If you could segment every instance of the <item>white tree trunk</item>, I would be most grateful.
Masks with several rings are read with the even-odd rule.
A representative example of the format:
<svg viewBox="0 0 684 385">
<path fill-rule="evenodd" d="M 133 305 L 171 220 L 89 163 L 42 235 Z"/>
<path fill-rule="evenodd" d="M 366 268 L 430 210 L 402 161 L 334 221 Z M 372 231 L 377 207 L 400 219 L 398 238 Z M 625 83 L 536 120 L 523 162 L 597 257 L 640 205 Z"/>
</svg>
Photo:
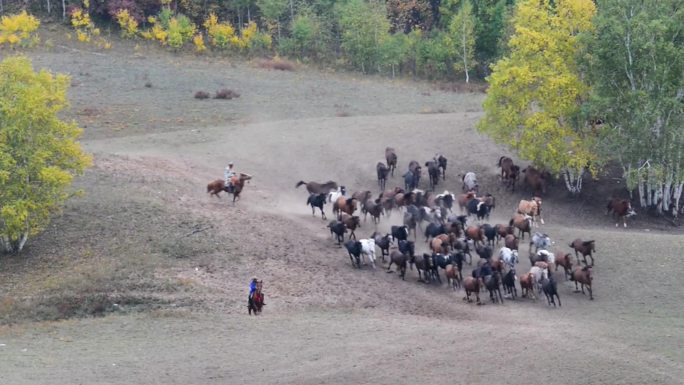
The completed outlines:
<svg viewBox="0 0 684 385">
<path fill-rule="evenodd" d="M 565 181 L 566 187 L 569 192 L 573 194 L 577 194 L 581 192 L 582 186 L 582 182 L 584 173 L 584 169 L 576 174 L 575 172 L 571 170 L 566 168 L 562 173 Z"/>
<path fill-rule="evenodd" d="M 63 20 L 67 19 L 66 18 L 66 13 L 65 0 L 62 0 L 62 6 L 63 10 L 62 15 Z"/>
<path fill-rule="evenodd" d="M 466 30 L 467 25 L 465 17 L 464 16 L 463 23 L 462 39 L 463 53 L 464 68 L 466 79 L 466 83 L 469 83 L 469 76 L 467 58 L 467 47 Z"/>
<path fill-rule="evenodd" d="M 50 0 L 47 0 L 47 13 L 50 14 L 51 12 L 51 4 Z"/>
<path fill-rule="evenodd" d="M 680 207 L 680 199 L 682 195 L 682 193 L 684 189 L 684 183 L 679 183 L 679 184 L 674 190 L 674 195 L 673 193 L 674 200 L 674 204 L 672 209 L 672 213 L 673 217 L 677 218 L 678 216 L 679 211 Z"/>
</svg>

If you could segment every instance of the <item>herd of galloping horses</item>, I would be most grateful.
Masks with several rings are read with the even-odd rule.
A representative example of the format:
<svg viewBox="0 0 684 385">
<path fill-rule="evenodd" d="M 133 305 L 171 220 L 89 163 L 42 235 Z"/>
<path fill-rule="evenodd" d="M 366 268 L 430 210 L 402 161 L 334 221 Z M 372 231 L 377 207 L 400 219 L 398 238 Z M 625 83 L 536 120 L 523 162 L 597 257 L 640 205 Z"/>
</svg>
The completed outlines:
<svg viewBox="0 0 684 385">
<path fill-rule="evenodd" d="M 510 157 L 501 156 L 496 165 L 501 168 L 500 181 L 507 190 L 514 191 L 522 174 L 525 187 L 532 190 L 532 200 L 521 200 L 508 224 L 485 224 L 497 202 L 491 194 L 480 195 L 476 174 L 472 171 L 459 176 L 463 182 L 462 193 L 435 193 L 437 185 L 446 179 L 447 158 L 439 153 L 425 163 L 430 190 L 419 190 L 423 168 L 419 162 L 412 160 L 403 176 L 404 186 L 386 190 L 386 182 L 393 177 L 399 160 L 395 149 L 388 147 L 385 151 L 386 163 L 378 162 L 376 169 L 380 194 L 376 196 L 369 190 L 347 193 L 346 187 L 333 181 L 323 183 L 299 181 L 295 187 L 305 186 L 309 194 L 307 201 L 315 217 L 318 208 L 323 220 L 327 220 L 324 209 L 325 204 L 332 204 L 335 217 L 327 226 L 332 237 L 347 250 L 352 266 L 361 268 L 364 256 L 375 270 L 376 248 L 381 252 L 382 264 L 388 260 L 387 272 L 395 265 L 400 277 L 404 279 L 408 268 L 417 270 L 419 281 L 424 283 L 443 282 L 439 273 L 443 270 L 448 286 L 455 290 L 463 288 L 469 303 L 473 294 L 480 305 L 479 292 L 488 289 L 492 303 L 503 303 L 502 287 L 507 298 L 517 299 L 518 293 L 516 281 L 520 287 L 522 296 L 536 299 L 543 291 L 550 306 L 561 306 L 555 275 L 557 268 L 562 266 L 565 280 L 575 281 L 575 292 L 585 292 L 585 287 L 593 300 L 592 289 L 595 241 L 576 239 L 569 246 L 575 253 L 575 267 L 570 253 L 548 249 L 554 244 L 548 235 L 532 230 L 543 224 L 541 195 L 545 194 L 547 185 L 551 177 L 549 173 L 530 166 L 521 170 Z M 376 225 L 384 214 L 388 219 L 395 210 L 403 218 L 402 225 L 392 225 L 390 233 L 373 232 L 368 239 L 357 239 L 355 232 L 369 216 Z M 626 217 L 636 214 L 627 200 L 613 199 L 607 204 L 607 213 L 612 211 L 626 225 Z M 519 244 L 524 238 L 528 235 L 530 268 L 528 272 L 517 275 Z M 417 227 L 423 234 L 429 252 L 416 255 Z M 473 265 L 472 251 L 480 257 L 470 275 L 463 279 L 463 262 Z M 493 250 L 502 240 L 504 244 L 496 254 Z M 454 213 L 456 203 L 461 213 Z"/>
</svg>

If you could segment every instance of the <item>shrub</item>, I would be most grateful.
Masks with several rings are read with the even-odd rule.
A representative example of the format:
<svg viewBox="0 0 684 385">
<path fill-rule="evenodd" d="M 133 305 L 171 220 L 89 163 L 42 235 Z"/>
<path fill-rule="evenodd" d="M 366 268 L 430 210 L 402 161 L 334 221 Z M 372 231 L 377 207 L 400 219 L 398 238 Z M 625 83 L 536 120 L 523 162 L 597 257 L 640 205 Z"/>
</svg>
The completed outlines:
<svg viewBox="0 0 684 385">
<path fill-rule="evenodd" d="M 257 64 L 260 68 L 272 69 L 276 70 L 287 71 L 294 71 L 295 67 L 294 63 L 290 61 L 276 57 L 277 58 L 260 60 Z"/>
<path fill-rule="evenodd" d="M 170 19 L 168 23 L 168 44 L 174 48 L 180 48 L 192 39 L 195 33 L 196 27 L 187 16 L 180 14 L 179 15 Z"/>
<path fill-rule="evenodd" d="M 196 99 L 200 99 L 201 100 L 210 98 L 210 94 L 208 92 L 202 91 L 197 91 L 194 96 Z"/>
<path fill-rule="evenodd" d="M 123 37 L 127 38 L 134 37 L 138 32 L 138 22 L 132 17 L 127 9 L 119 9 L 115 15 L 117 22 L 121 28 L 121 32 Z"/>
<path fill-rule="evenodd" d="M 230 89 L 224 89 L 217 91 L 214 97 L 214 99 L 227 99 L 229 100 L 235 98 L 239 98 L 240 94 Z"/>
<path fill-rule="evenodd" d="M 247 27 L 242 30 L 241 39 L 242 42 L 241 47 L 247 49 L 251 53 L 257 53 L 266 51 L 271 48 L 272 40 L 271 36 L 258 30 L 256 23 L 252 21 L 248 23 Z"/>
<path fill-rule="evenodd" d="M 203 36 L 201 33 L 196 35 L 193 38 L 193 43 L 195 47 L 195 51 L 198 53 L 201 53 L 207 50 L 204 40 Z"/>
<path fill-rule="evenodd" d="M 148 22 L 153 25 L 151 29 L 140 34 L 145 39 L 158 41 L 162 45 L 168 45 L 177 49 L 181 47 L 193 39 L 196 29 L 195 25 L 187 16 L 180 14 L 173 16 L 170 8 L 163 8 L 156 17 L 149 16 Z"/>
<path fill-rule="evenodd" d="M 18 44 L 22 46 L 31 46 L 37 43 L 39 39 L 33 32 L 36 31 L 41 22 L 38 19 L 24 11 L 16 15 L 4 16 L 0 19 L 0 46 L 8 42 L 12 46 Z"/>
<path fill-rule="evenodd" d="M 88 13 L 84 8 L 88 9 L 89 5 L 89 0 L 83 0 L 84 9 L 77 6 L 71 8 L 69 13 L 71 25 L 75 28 L 78 41 L 86 43 L 93 41 L 95 36 L 96 38 L 95 43 L 99 48 L 110 49 L 112 44 L 102 37 L 99 37 L 101 32 L 99 28 L 96 28 Z"/>
<path fill-rule="evenodd" d="M 217 16 L 213 13 L 211 13 L 206 21 L 205 20 L 204 27 L 206 28 L 210 44 L 213 46 L 221 48 L 227 48 L 230 44 L 235 45 L 240 41 L 235 34 L 235 30 L 230 23 L 219 23 Z"/>
</svg>

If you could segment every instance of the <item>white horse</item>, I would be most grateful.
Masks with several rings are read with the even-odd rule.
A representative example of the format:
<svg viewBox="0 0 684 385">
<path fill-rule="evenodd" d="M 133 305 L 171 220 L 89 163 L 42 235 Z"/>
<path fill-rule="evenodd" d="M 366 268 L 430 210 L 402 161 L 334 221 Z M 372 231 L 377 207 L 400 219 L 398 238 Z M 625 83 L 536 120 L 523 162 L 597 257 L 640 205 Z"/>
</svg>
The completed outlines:
<svg viewBox="0 0 684 385">
<path fill-rule="evenodd" d="M 366 255 L 371 263 L 373 269 L 375 269 L 375 249 L 376 245 L 374 239 L 361 239 L 360 242 L 362 247 L 361 254 L 361 256 Z"/>
<path fill-rule="evenodd" d="M 515 268 L 515 264 L 519 264 L 519 259 L 517 250 L 513 250 L 507 247 L 501 247 L 499 254 L 499 259 L 503 260 L 505 264 L 509 270 Z"/>
<path fill-rule="evenodd" d="M 537 286 L 538 293 L 541 293 L 542 289 L 541 284 L 543 279 L 548 279 L 548 269 L 543 269 L 537 266 L 533 266 L 530 270 L 529 272 L 533 274 L 534 279 Z"/>
<path fill-rule="evenodd" d="M 463 177 L 463 190 L 466 191 L 472 191 L 470 190 L 477 192 L 479 186 L 478 186 L 476 174 L 473 172 L 467 172 Z"/>
<path fill-rule="evenodd" d="M 536 232 L 531 236 L 530 249 L 533 244 L 535 248 L 534 253 L 537 253 L 540 249 L 547 250 L 553 243 L 548 235 Z"/>
<path fill-rule="evenodd" d="M 341 186 L 334 190 L 329 192 L 327 198 L 329 203 L 336 202 L 339 197 L 347 195 L 346 194 L 346 190 L 345 186 Z"/>
<path fill-rule="evenodd" d="M 555 254 L 545 249 L 537 251 L 537 260 L 544 260 L 548 263 L 550 267 L 555 265 Z"/>
</svg>

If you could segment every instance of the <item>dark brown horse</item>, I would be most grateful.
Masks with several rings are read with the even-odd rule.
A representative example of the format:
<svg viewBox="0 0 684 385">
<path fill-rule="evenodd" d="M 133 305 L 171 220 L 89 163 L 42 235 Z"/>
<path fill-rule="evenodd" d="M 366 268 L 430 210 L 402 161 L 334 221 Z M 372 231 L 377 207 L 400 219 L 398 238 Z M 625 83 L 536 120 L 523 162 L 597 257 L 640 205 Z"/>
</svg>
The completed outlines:
<svg viewBox="0 0 684 385">
<path fill-rule="evenodd" d="M 593 296 L 592 285 L 593 278 L 591 274 L 591 266 L 585 266 L 583 267 L 577 267 L 572 273 L 570 279 L 575 282 L 576 288 L 575 293 L 579 292 L 578 287 L 578 283 L 581 284 L 581 291 L 584 295 L 584 288 L 586 285 L 590 295 L 590 300 L 593 300 Z"/>
<path fill-rule="evenodd" d="M 506 188 L 511 188 L 514 193 L 515 190 L 515 185 L 519 177 L 520 171 L 520 167 L 514 164 L 512 159 L 503 155 L 498 161 L 498 165 L 501 169 L 501 180 Z"/>
<path fill-rule="evenodd" d="M 333 203 L 333 213 L 336 215 L 342 212 L 352 215 L 357 208 L 357 200 L 354 198 L 339 197 L 336 202 Z"/>
<path fill-rule="evenodd" d="M 299 181 L 295 187 L 297 188 L 302 185 L 306 185 L 307 190 L 309 193 L 320 194 L 327 194 L 333 190 L 337 189 L 338 187 L 337 183 L 333 181 L 329 181 L 324 183 L 310 182 Z"/>
<path fill-rule="evenodd" d="M 587 264 L 586 258 L 588 255 L 591 259 L 591 266 L 595 265 L 594 264 L 594 259 L 592 253 L 595 252 L 595 240 L 584 241 L 578 238 L 568 245 L 573 249 L 574 249 L 578 266 L 580 263 L 578 253 L 581 253 L 583 257 L 583 261 L 586 266 Z"/>
<path fill-rule="evenodd" d="M 397 161 L 398 159 L 395 150 L 391 147 L 387 147 L 385 150 L 385 156 L 387 163 L 388 168 L 390 169 L 391 174 L 392 178 L 394 175 L 394 171 L 397 165 Z"/>
<path fill-rule="evenodd" d="M 383 163 L 382 162 L 378 162 L 376 166 L 377 177 L 378 179 L 378 183 L 380 190 L 380 191 L 384 191 L 387 179 L 390 173 L 390 168 Z"/>
<path fill-rule="evenodd" d="M 239 198 L 242 191 L 244 187 L 244 183 L 253 177 L 247 174 L 241 173 L 230 179 L 233 186 L 233 198 L 232 202 L 235 203 Z M 220 192 L 231 193 L 225 185 L 223 180 L 219 179 L 210 182 L 207 186 L 207 192 L 212 196 L 216 196 L 220 198 Z"/>
<path fill-rule="evenodd" d="M 525 185 L 531 189 L 533 193 L 538 194 L 546 194 L 546 189 L 551 177 L 551 176 L 548 172 L 539 170 L 532 166 L 530 166 L 522 170 L 525 175 L 524 179 Z"/>
<path fill-rule="evenodd" d="M 616 227 L 618 227 L 619 219 L 623 219 L 623 225 L 626 229 L 626 218 L 636 215 L 636 213 L 633 209 L 629 200 L 625 199 L 616 198 L 612 198 L 608 203 L 606 207 L 607 208 L 606 215 L 612 212 L 617 218 Z"/>
<path fill-rule="evenodd" d="M 339 217 L 339 221 L 343 223 L 347 229 L 351 230 L 349 237 L 350 240 L 352 238 L 356 239 L 355 232 L 354 234 L 355 229 L 361 227 L 360 220 L 359 216 L 353 216 L 344 212 L 342 212 Z"/>
</svg>

